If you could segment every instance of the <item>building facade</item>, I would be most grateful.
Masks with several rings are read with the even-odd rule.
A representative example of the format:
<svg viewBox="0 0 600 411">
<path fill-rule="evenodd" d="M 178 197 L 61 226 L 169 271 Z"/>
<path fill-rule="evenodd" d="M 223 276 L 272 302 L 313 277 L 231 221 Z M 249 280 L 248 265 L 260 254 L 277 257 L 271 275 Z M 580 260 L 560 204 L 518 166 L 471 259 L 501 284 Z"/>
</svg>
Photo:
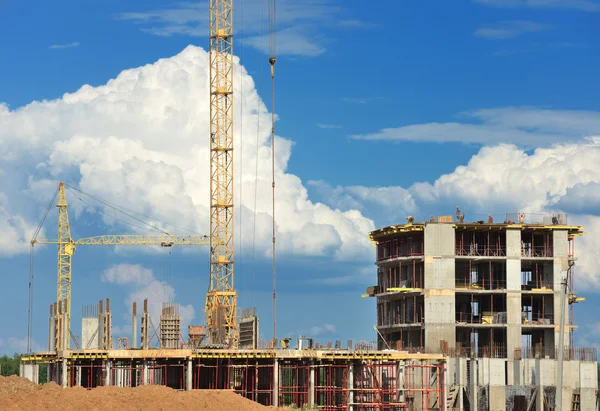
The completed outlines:
<svg viewBox="0 0 600 411">
<path fill-rule="evenodd" d="M 576 328 L 572 305 L 579 300 L 572 291 L 575 256 L 574 238 L 583 234 L 583 227 L 566 225 L 567 215 L 544 217 L 539 222 L 518 214 L 513 220 L 508 215 L 503 223 L 493 223 L 492 219 L 470 223 L 448 217 L 431 218 L 429 222 L 390 226 L 371 232 L 371 239 L 376 245 L 377 286 L 368 287 L 366 296 L 377 298 L 377 326 L 379 347 L 427 353 L 442 352 L 450 357 L 449 370 L 456 366 L 448 379 L 449 391 L 455 391 L 457 409 L 464 409 L 463 397 L 470 398 L 471 410 L 482 385 L 491 390 L 493 385 L 504 390 L 505 395 L 495 393 L 497 409 L 507 409 L 511 396 L 505 391 L 510 386 L 528 386 L 541 392 L 538 403 L 543 404 L 556 396 L 556 392 L 543 394 L 541 375 L 535 373 L 550 367 L 555 371 L 560 335 L 561 300 L 565 311 L 563 344 L 565 348 L 565 358 L 571 362 L 568 366 L 578 370 L 576 381 L 568 381 L 574 388 L 580 389 L 580 359 L 594 364 L 583 366 L 588 374 L 595 368 L 595 351 L 575 351 L 573 344 L 573 333 Z M 584 384 L 596 389 L 585 392 L 591 405 L 596 401 L 597 375 Z M 563 397 L 563 403 L 570 406 L 574 390 L 568 389 Z M 561 298 L 563 281 L 568 281 L 569 293 L 565 298 Z M 556 381 L 554 377 L 543 382 L 544 386 L 552 386 Z M 471 369 L 477 369 L 481 374 L 471 376 Z M 536 397 L 530 391 L 528 401 Z"/>
</svg>

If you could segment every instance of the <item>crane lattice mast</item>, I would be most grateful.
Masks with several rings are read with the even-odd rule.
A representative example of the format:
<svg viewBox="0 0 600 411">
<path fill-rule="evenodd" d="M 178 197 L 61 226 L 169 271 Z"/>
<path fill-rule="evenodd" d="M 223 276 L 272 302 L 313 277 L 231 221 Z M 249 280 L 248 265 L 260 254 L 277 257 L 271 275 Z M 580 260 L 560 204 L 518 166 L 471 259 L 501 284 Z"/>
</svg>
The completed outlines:
<svg viewBox="0 0 600 411">
<path fill-rule="evenodd" d="M 235 347 L 239 340 L 236 313 L 236 304 L 237 296 L 234 287 L 234 200 L 233 133 L 233 49 L 232 0 L 210 0 L 210 207 L 210 238 L 211 242 L 210 261 L 210 281 L 206 299 L 205 311 L 209 341 L 213 344 L 225 344 Z"/>
<path fill-rule="evenodd" d="M 70 347 L 70 324 L 71 302 L 71 269 L 72 257 L 75 247 L 71 238 L 66 196 L 64 188 L 64 183 L 59 183 L 59 197 L 56 205 L 59 211 L 58 220 L 58 273 L 57 302 L 63 302 L 63 308 L 65 324 L 63 331 L 61 346 L 68 350 Z"/>
</svg>

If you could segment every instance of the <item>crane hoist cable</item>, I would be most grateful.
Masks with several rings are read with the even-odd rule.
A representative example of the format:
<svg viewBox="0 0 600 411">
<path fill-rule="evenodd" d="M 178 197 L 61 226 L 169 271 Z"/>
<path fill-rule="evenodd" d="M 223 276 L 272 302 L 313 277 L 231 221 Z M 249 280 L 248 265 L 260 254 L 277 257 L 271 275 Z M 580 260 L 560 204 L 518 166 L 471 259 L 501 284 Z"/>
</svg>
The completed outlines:
<svg viewBox="0 0 600 411">
<path fill-rule="evenodd" d="M 49 203 L 35 231 L 30 244 L 30 265 L 28 287 L 29 298 L 28 305 L 28 325 L 27 348 L 28 353 L 32 352 L 31 340 L 32 336 L 33 301 L 34 272 L 34 248 L 35 240 L 39 234 L 44 223 L 48 215 L 50 210 L 54 205 L 60 189 L 57 187 L 52 198 Z"/>
<path fill-rule="evenodd" d="M 72 195 L 83 203 L 90 207 L 94 209 L 99 213 L 114 220 L 130 226 L 134 228 L 142 229 L 143 230 L 147 228 L 116 217 L 113 215 L 107 213 L 100 208 L 87 201 L 80 197 L 75 193 L 71 190 L 69 190 Z M 168 234 L 168 233 L 158 229 L 154 226 L 146 223 L 149 227 L 160 232 L 164 234 Z M 118 208 L 114 210 L 119 211 Z"/>
<path fill-rule="evenodd" d="M 98 207 L 91 205 L 72 192 L 75 191 L 108 207 L 111 208 L 120 213 L 122 213 L 154 229 L 164 232 L 164 231 L 158 229 L 154 226 L 149 223 L 129 214 L 130 213 L 136 214 L 142 217 L 164 225 L 172 227 L 189 232 L 195 234 L 201 234 L 193 230 L 175 225 L 175 224 L 159 220 L 153 217 L 147 215 L 125 207 L 119 205 L 113 204 L 105 200 L 103 200 L 85 192 L 75 187 L 65 184 L 65 188 L 66 186 L 76 198 L 85 203 L 98 210 Z"/>
<path fill-rule="evenodd" d="M 272 255 L 273 277 L 273 343 L 276 344 L 277 335 L 276 328 L 276 239 L 275 196 L 275 73 L 276 51 L 276 0 L 269 0 L 269 58 L 271 77 L 271 143 L 272 189 Z"/>
</svg>

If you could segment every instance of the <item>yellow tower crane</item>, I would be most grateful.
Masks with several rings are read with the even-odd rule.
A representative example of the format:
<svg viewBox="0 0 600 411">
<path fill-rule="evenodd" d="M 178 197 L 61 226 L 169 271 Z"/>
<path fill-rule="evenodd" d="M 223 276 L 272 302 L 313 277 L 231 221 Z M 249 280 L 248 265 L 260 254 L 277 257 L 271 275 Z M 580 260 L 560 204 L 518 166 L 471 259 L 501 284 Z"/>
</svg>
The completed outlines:
<svg viewBox="0 0 600 411">
<path fill-rule="evenodd" d="M 38 230 L 31 241 L 31 246 L 38 244 L 58 244 L 58 270 L 57 303 L 62 303 L 64 316 L 63 335 L 58 338 L 57 350 L 69 349 L 70 343 L 71 285 L 72 279 L 72 258 L 77 246 L 82 245 L 158 245 L 162 247 L 169 247 L 175 245 L 209 245 L 209 236 L 195 235 L 172 235 L 167 233 L 156 235 L 108 235 L 85 238 L 75 240 L 71 238 L 67 204 L 64 185 L 61 181 L 57 192 L 58 198 L 56 205 L 59 209 L 58 228 L 58 239 L 37 238 Z M 40 228 L 48 213 L 48 209 L 41 222 Z"/>
<path fill-rule="evenodd" d="M 234 179 L 233 144 L 233 49 L 232 0 L 210 0 L 210 189 L 210 279 L 206 299 L 205 313 L 209 343 L 226 345 L 237 348 L 239 338 L 236 311 L 237 295 L 234 286 Z"/>
</svg>

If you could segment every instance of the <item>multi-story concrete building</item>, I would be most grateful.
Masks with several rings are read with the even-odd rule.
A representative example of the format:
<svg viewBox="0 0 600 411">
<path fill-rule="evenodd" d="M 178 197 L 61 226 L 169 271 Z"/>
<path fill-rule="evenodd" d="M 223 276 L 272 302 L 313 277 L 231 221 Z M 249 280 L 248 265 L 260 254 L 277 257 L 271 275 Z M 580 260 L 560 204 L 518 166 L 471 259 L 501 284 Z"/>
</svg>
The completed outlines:
<svg viewBox="0 0 600 411">
<path fill-rule="evenodd" d="M 424 352 L 443 352 L 456 359 L 454 371 L 448 377 L 449 391 L 456 391 L 454 402 L 463 406 L 467 398 L 477 402 L 478 390 L 474 389 L 464 398 L 460 393 L 475 383 L 479 386 L 535 386 L 543 393 L 542 386 L 555 386 L 557 348 L 560 343 L 560 327 L 561 301 L 564 301 L 565 325 L 563 341 L 567 362 L 564 369 L 585 369 L 587 382 L 579 378 L 566 382 L 574 389 L 591 388 L 580 396 L 589 404 L 595 404 L 597 380 L 594 350 L 575 350 L 573 346 L 573 332 L 576 328 L 571 305 L 579 300 L 571 291 L 563 300 L 561 283 L 567 278 L 572 291 L 572 274 L 575 261 L 574 238 L 584 233 L 582 226 L 568 226 L 566 215 L 532 218 L 518 214 L 506 218 L 503 223 L 494 223 L 492 218 L 472 223 L 463 222 L 463 218 L 441 217 L 426 223 L 414 223 L 410 217 L 408 224 L 385 227 L 371 233 L 371 238 L 377 245 L 377 285 L 369 288 L 366 294 L 377 298 L 377 323 L 379 347 Z M 493 409 L 506 409 L 513 396 L 505 391 L 505 396 L 493 395 L 497 399 Z M 528 378 L 537 358 L 540 373 L 554 376 L 545 380 Z M 564 409 L 568 409 L 575 398 L 572 390 L 567 390 L 563 396 Z M 537 402 L 541 404 L 554 398 L 554 394 L 548 393 Z M 480 370 L 479 376 L 472 375 L 465 368 Z M 529 394 L 528 403 L 537 396 Z M 481 358 L 490 359 L 482 363 Z"/>
</svg>

